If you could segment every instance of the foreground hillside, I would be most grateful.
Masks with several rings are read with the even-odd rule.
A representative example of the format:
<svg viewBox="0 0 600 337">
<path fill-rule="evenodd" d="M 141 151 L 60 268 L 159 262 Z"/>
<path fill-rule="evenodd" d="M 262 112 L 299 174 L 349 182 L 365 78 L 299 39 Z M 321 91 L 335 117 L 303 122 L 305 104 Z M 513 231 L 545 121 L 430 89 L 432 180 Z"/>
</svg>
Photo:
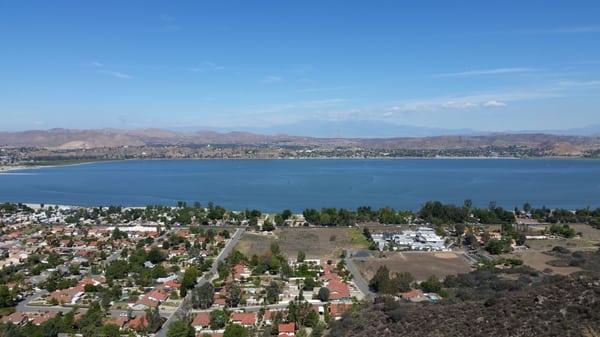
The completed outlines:
<svg viewBox="0 0 600 337">
<path fill-rule="evenodd" d="M 514 282 L 489 282 L 491 276 L 481 272 L 475 272 L 463 280 L 468 280 L 461 291 L 469 291 L 471 300 L 462 301 L 456 298 L 436 304 L 409 304 L 390 301 L 366 306 L 348 314 L 333 326 L 330 337 L 354 337 L 365 336 L 380 337 L 405 336 L 410 337 L 495 336 L 596 336 L 600 329 L 600 275 L 597 271 L 600 251 L 587 256 L 586 271 L 566 276 L 545 276 L 538 282 L 528 283 L 535 277 L 521 273 Z M 487 283 L 487 289 L 492 296 L 485 295 L 486 291 L 481 285 Z"/>
</svg>

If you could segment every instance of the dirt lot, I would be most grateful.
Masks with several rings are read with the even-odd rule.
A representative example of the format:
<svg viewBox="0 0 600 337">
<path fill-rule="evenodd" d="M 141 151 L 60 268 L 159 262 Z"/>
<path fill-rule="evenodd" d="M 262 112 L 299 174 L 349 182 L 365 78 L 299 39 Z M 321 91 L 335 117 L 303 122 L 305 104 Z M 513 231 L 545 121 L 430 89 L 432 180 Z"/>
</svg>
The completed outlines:
<svg viewBox="0 0 600 337">
<path fill-rule="evenodd" d="M 374 257 L 355 259 L 356 264 L 366 280 L 370 280 L 380 266 L 386 265 L 390 272 L 410 272 L 416 280 L 424 280 L 433 275 L 442 278 L 448 275 L 464 273 L 471 271 L 470 265 L 465 258 L 458 253 L 452 252 L 386 252 L 386 257 L 382 258 Z"/>
<path fill-rule="evenodd" d="M 577 237 L 570 239 L 529 240 L 525 243 L 530 247 L 529 251 L 515 252 L 509 255 L 513 257 L 517 257 L 523 260 L 525 264 L 530 266 L 538 270 L 542 271 L 548 268 L 552 269 L 555 273 L 564 275 L 582 270 L 577 267 L 557 267 L 551 266 L 546 263 L 557 258 L 548 255 L 543 253 L 551 250 L 554 246 L 559 246 L 567 248 L 572 251 L 582 251 L 597 250 L 600 242 L 600 230 L 594 228 L 588 225 L 582 224 L 571 224 L 570 226 L 574 228 L 577 233 L 581 233 L 581 237 Z"/>
<path fill-rule="evenodd" d="M 552 260 L 556 260 L 558 258 L 545 254 L 542 252 L 530 250 L 525 252 L 520 252 L 512 254 L 512 257 L 517 257 L 523 260 L 523 263 L 537 270 L 542 271 L 549 268 L 552 269 L 553 273 L 562 275 L 566 275 L 570 274 L 574 272 L 581 271 L 581 269 L 577 267 L 557 267 L 546 264 L 548 262 Z"/>
<path fill-rule="evenodd" d="M 353 228 L 286 228 L 282 229 L 278 229 L 271 234 L 253 233 L 247 232 L 235 248 L 247 255 L 258 254 L 260 255 L 268 250 L 272 242 L 276 241 L 279 245 L 282 252 L 290 258 L 295 258 L 299 250 L 305 251 L 307 258 L 333 258 L 339 256 L 343 250 L 358 250 L 367 248 L 367 243 L 359 229 Z"/>
</svg>

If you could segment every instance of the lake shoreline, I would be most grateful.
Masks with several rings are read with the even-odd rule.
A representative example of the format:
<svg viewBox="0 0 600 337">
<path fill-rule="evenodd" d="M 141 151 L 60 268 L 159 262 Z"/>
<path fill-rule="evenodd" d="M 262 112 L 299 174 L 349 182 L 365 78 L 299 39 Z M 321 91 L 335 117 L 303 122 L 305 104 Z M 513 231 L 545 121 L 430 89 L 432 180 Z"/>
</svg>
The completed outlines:
<svg viewBox="0 0 600 337">
<path fill-rule="evenodd" d="M 527 158 L 519 157 L 440 157 L 378 157 L 360 158 L 338 157 L 300 157 L 278 158 L 144 158 L 124 159 L 102 160 L 75 162 L 71 162 L 63 164 L 58 163 L 54 164 L 14 165 L 16 166 L 6 165 L 0 166 L 0 174 L 9 173 L 16 171 L 34 170 L 46 168 L 53 168 L 75 166 L 90 164 L 117 162 L 140 161 L 273 161 L 316 160 L 345 160 L 349 161 L 366 160 L 397 161 L 408 160 L 521 160 L 525 161 L 534 160 L 572 160 L 593 161 L 600 160 L 600 158 L 562 157 L 529 157 Z"/>
</svg>

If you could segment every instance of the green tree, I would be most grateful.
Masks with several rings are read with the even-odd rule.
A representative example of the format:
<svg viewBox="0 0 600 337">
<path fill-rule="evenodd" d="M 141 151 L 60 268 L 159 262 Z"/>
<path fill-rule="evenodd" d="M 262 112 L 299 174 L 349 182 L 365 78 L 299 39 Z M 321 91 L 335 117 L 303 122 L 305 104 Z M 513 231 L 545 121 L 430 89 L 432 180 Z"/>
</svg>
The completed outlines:
<svg viewBox="0 0 600 337">
<path fill-rule="evenodd" d="M 178 320 L 173 322 L 169 325 L 167 333 L 167 337 L 194 337 L 195 335 L 195 331 L 193 327 L 187 322 L 182 320 Z"/>
<path fill-rule="evenodd" d="M 100 335 L 106 337 L 119 337 L 120 335 L 120 329 L 117 325 L 113 324 L 106 324 L 101 327 L 100 331 Z"/>
<path fill-rule="evenodd" d="M 249 335 L 249 330 L 244 327 L 238 324 L 232 324 L 228 326 L 227 327 L 224 332 L 223 337 L 248 337 Z"/>
<path fill-rule="evenodd" d="M 228 316 L 225 311 L 217 309 L 210 312 L 210 328 L 213 330 L 222 329 L 227 323 L 229 319 Z"/>
<path fill-rule="evenodd" d="M 211 307 L 213 303 L 214 299 L 214 288 L 211 282 L 207 282 L 193 291 L 192 300 L 192 307 L 199 309 L 207 309 Z"/>
<path fill-rule="evenodd" d="M 239 304 L 242 298 L 242 291 L 240 286 L 236 283 L 231 283 L 227 286 L 226 290 L 227 288 L 226 304 L 230 307 L 237 307 Z"/>
<path fill-rule="evenodd" d="M 328 302 L 330 297 L 330 291 L 329 289 L 325 287 L 321 287 L 319 290 L 318 294 L 318 298 L 323 302 Z"/>
<path fill-rule="evenodd" d="M 277 282 L 273 281 L 271 281 L 269 285 L 266 288 L 266 297 L 265 299 L 268 304 L 273 304 L 278 302 L 279 296 L 281 290 Z"/>
<path fill-rule="evenodd" d="M 297 256 L 297 262 L 300 263 L 304 262 L 306 257 L 306 253 L 305 255 L 304 251 L 298 251 Z"/>
<path fill-rule="evenodd" d="M 187 294 L 187 290 L 192 289 L 195 285 L 196 284 L 199 273 L 196 267 L 192 266 L 188 267 L 184 273 L 182 280 L 180 291 L 181 296 L 183 297 Z"/>
</svg>

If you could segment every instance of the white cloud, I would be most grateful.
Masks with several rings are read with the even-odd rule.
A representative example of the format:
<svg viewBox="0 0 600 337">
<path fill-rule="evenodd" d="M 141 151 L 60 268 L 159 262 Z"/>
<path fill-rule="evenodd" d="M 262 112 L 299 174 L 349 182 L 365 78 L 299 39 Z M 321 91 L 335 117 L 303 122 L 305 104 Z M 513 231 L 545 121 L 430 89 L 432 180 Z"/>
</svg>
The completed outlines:
<svg viewBox="0 0 600 337">
<path fill-rule="evenodd" d="M 95 62 L 91 62 L 91 65 L 95 67 L 99 67 L 97 68 L 103 67 L 103 64 L 99 62 L 93 61 Z"/>
<path fill-rule="evenodd" d="M 479 76 L 500 75 L 517 74 L 524 73 L 528 73 L 537 71 L 536 69 L 527 67 L 514 67 L 510 68 L 505 68 L 483 69 L 469 70 L 467 71 L 448 73 L 437 74 L 433 76 L 440 77 L 464 77 Z"/>
<path fill-rule="evenodd" d="M 482 105 L 482 106 L 487 107 L 503 107 L 507 105 L 506 103 L 494 100 L 489 100 L 491 101 L 484 102 Z"/>
<path fill-rule="evenodd" d="M 223 66 L 218 65 L 212 62 L 205 62 L 200 65 L 200 66 L 189 68 L 189 71 L 197 73 L 200 73 L 213 71 L 217 71 L 225 69 L 225 67 Z"/>
<path fill-rule="evenodd" d="M 121 72 L 104 70 L 100 72 L 102 73 L 119 79 L 128 80 L 133 79 L 133 76 Z"/>
<path fill-rule="evenodd" d="M 542 32 L 551 33 L 596 33 L 600 32 L 600 25 L 590 25 L 588 26 L 582 26 L 564 27 L 555 29 L 551 29 L 542 31 Z"/>
<path fill-rule="evenodd" d="M 275 75 L 269 75 L 267 76 L 260 81 L 263 83 L 276 83 L 281 82 L 283 81 L 283 77 Z"/>
</svg>

